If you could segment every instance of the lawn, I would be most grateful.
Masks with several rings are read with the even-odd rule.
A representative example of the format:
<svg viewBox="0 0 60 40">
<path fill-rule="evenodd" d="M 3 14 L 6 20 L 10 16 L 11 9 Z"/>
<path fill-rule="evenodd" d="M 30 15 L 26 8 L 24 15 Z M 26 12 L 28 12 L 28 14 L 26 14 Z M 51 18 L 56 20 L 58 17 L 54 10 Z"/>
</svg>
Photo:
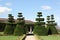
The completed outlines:
<svg viewBox="0 0 60 40">
<path fill-rule="evenodd" d="M 0 36 L 0 40 L 16 40 L 18 37 L 19 36 Z M 3 32 L 0 32 L 0 35 L 3 35 Z"/>
<path fill-rule="evenodd" d="M 38 39 L 41 40 L 60 40 L 60 35 L 51 35 L 47 36 L 38 36 Z"/>
<path fill-rule="evenodd" d="M 18 36 L 12 36 L 14 35 L 4 36 L 2 31 L 1 33 L 0 31 L 0 40 L 22 40 L 25 36 L 26 35 Z"/>
<path fill-rule="evenodd" d="M 19 36 L 0 36 L 0 40 L 16 40 L 18 37 Z"/>
<path fill-rule="evenodd" d="M 26 36 L 24 35 L 20 36 L 0 36 L 0 40 L 21 40 Z"/>
</svg>

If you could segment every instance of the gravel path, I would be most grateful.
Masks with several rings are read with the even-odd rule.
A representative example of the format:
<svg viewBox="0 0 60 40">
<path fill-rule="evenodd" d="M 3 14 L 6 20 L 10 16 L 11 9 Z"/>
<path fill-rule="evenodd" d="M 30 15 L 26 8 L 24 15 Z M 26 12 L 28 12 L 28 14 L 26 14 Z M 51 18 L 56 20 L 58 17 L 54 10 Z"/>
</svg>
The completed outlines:
<svg viewBox="0 0 60 40">
<path fill-rule="evenodd" d="M 36 40 L 34 36 L 35 35 L 28 35 L 25 40 Z"/>
</svg>

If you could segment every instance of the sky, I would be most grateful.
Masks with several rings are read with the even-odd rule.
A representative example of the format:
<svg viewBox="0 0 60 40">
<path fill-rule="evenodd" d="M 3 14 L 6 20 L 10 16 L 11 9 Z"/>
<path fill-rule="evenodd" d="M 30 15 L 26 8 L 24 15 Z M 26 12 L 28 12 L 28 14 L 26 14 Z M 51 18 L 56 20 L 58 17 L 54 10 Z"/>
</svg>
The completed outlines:
<svg viewBox="0 0 60 40">
<path fill-rule="evenodd" d="M 35 21 L 35 18 L 37 18 L 36 14 L 37 16 L 37 12 L 42 12 L 42 14 L 43 16 L 41 17 L 45 18 L 45 22 L 46 21 L 46 17 L 49 15 L 50 16 L 52 14 L 54 14 L 55 21 L 56 21 L 59 26 L 60 26 L 60 17 L 59 19 L 60 15 L 60 0 L 0 0 L 0 18 L 8 18 L 8 14 L 12 14 L 14 17 L 16 19 L 19 12 L 21 12 L 25 18 L 25 20 L 30 20 Z"/>
</svg>

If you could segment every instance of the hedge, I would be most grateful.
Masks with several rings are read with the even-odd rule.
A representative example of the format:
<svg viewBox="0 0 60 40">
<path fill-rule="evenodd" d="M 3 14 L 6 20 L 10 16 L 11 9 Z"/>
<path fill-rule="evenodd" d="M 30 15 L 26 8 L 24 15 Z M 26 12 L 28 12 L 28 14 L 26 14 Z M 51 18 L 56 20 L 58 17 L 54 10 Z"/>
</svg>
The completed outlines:
<svg viewBox="0 0 60 40">
<path fill-rule="evenodd" d="M 14 32 L 14 30 L 16 26 L 16 24 L 13 24 L 7 23 L 4 31 L 4 34 L 13 34 Z"/>
<path fill-rule="evenodd" d="M 7 23 L 0 23 L 0 32 L 3 32 L 5 28 L 6 24 Z"/>
<path fill-rule="evenodd" d="M 24 30 L 22 25 L 18 24 L 17 25 L 14 31 L 14 35 L 19 36 L 24 34 Z"/>
<path fill-rule="evenodd" d="M 47 26 L 47 33 L 49 36 L 48 32 L 50 28 L 51 31 L 51 34 L 58 34 L 58 32 L 55 26 L 53 25 L 49 25 L 51 26 Z"/>
<path fill-rule="evenodd" d="M 34 34 L 39 35 L 47 35 L 47 29 L 46 31 L 45 27 L 39 26 L 35 26 L 34 30 Z"/>
</svg>

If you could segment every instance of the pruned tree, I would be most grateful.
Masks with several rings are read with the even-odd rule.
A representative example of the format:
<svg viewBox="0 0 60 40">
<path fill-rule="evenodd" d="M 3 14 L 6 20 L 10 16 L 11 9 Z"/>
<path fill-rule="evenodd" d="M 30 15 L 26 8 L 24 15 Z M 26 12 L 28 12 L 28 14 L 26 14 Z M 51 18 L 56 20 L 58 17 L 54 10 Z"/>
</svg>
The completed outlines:
<svg viewBox="0 0 60 40">
<path fill-rule="evenodd" d="M 5 26 L 4 34 L 7 34 L 5 35 L 9 34 L 8 35 L 13 34 L 15 26 L 13 25 L 15 25 L 14 22 L 14 16 L 11 15 L 13 14 L 8 14 L 8 23 L 6 23 L 6 28 Z"/>
<path fill-rule="evenodd" d="M 45 26 L 44 18 L 40 18 L 42 17 L 42 12 L 38 12 L 37 15 L 38 18 L 36 18 L 36 22 L 37 20 L 36 25 L 34 29 L 34 33 L 38 35 L 46 35 L 46 31 Z"/>
<path fill-rule="evenodd" d="M 8 18 L 9 16 L 8 21 L 10 23 L 14 23 L 14 16 L 11 15 L 13 14 L 8 14 Z"/>
<path fill-rule="evenodd" d="M 47 16 L 47 32 L 48 36 L 50 34 L 57 34 L 58 33 L 56 27 L 55 28 L 56 24 L 54 19 L 54 15 L 50 15 L 52 16 Z"/>
<path fill-rule="evenodd" d="M 25 24 L 24 18 L 22 14 L 23 13 L 18 13 L 18 16 L 17 21 L 18 19 L 17 25 L 14 32 L 14 35 L 19 35 L 17 36 L 24 34 L 25 32 L 24 24 Z"/>
</svg>

